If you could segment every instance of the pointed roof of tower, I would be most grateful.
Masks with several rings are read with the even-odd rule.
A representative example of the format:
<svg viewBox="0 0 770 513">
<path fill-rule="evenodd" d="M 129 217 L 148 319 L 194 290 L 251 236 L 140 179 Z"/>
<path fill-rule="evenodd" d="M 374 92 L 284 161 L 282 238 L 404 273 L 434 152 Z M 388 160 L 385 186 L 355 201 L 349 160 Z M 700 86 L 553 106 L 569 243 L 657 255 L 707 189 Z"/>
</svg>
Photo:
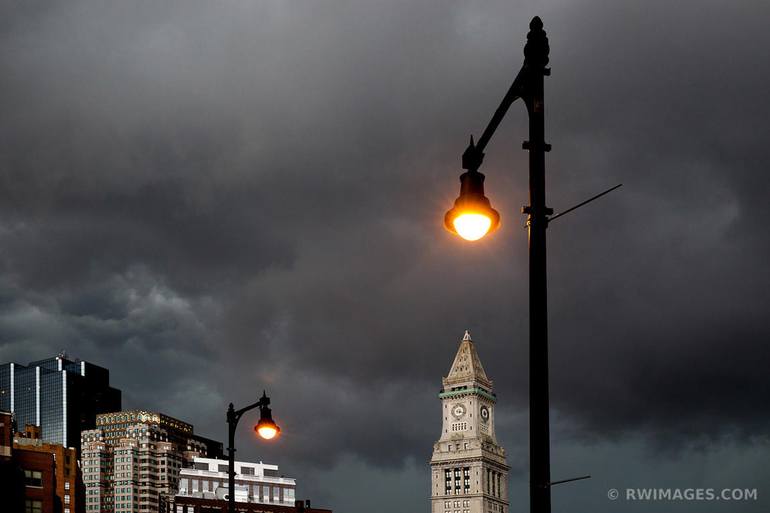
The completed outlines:
<svg viewBox="0 0 770 513">
<path fill-rule="evenodd" d="M 445 387 L 455 385 L 477 383 L 487 388 L 491 391 L 492 387 L 492 381 L 487 377 L 471 337 L 470 332 L 466 330 L 457 352 L 451 368 L 448 375 L 442 380 Z"/>
</svg>

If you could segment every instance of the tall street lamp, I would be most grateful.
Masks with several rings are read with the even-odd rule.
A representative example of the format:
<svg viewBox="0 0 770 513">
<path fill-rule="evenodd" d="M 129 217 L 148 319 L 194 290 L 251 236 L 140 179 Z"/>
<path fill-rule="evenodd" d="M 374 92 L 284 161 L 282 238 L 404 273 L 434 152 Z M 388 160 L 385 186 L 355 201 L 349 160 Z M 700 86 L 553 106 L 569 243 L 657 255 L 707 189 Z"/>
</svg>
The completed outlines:
<svg viewBox="0 0 770 513">
<path fill-rule="evenodd" d="M 274 438 L 280 434 L 280 428 L 272 419 L 271 409 L 269 408 L 270 400 L 265 391 L 263 391 L 263 396 L 255 403 L 235 411 L 233 404 L 231 402 L 227 411 L 228 435 L 229 446 L 228 449 L 229 465 L 228 472 L 228 513 L 235 513 L 235 445 L 234 441 L 237 424 L 243 414 L 246 412 L 256 408 L 260 408 L 260 419 L 254 428 L 257 434 L 264 439 L 269 440 Z"/>
<path fill-rule="evenodd" d="M 529 151 L 529 205 L 521 210 L 527 217 L 529 252 L 529 303 L 530 338 L 529 345 L 530 444 L 530 513 L 550 513 L 550 458 L 549 435 L 549 391 L 547 334 L 546 243 L 546 229 L 553 210 L 546 207 L 545 196 L 544 155 L 551 148 L 544 140 L 544 76 L 551 74 L 548 65 L 549 45 L 541 19 L 535 16 L 531 21 L 524 52 L 525 57 L 523 66 L 476 144 L 472 138 L 462 157 L 462 167 L 467 171 L 460 176 L 461 190 L 454 206 L 445 216 L 445 225 L 448 230 L 470 241 L 477 240 L 499 227 L 500 217 L 484 194 L 484 175 L 478 171 L 484 156 L 483 151 L 512 103 L 520 98 L 525 102 L 529 119 L 529 140 L 524 142 L 523 148 Z"/>
</svg>

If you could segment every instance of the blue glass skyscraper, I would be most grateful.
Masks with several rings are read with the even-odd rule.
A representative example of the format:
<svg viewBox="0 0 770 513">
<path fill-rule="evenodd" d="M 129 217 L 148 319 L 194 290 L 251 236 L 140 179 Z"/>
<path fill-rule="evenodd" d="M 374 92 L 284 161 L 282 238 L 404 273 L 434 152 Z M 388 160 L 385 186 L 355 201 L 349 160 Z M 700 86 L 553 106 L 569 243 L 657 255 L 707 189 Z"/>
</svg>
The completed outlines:
<svg viewBox="0 0 770 513">
<path fill-rule="evenodd" d="M 96 414 L 121 410 L 121 391 L 109 385 L 109 370 L 84 361 L 70 359 L 63 353 L 55 357 L 30 363 L 26 366 L 15 363 L 0 364 L 0 410 L 13 412 L 19 430 L 28 424 L 40 426 L 42 439 L 47 442 L 61 444 L 67 447 L 80 448 L 80 431 L 95 428 Z"/>
</svg>

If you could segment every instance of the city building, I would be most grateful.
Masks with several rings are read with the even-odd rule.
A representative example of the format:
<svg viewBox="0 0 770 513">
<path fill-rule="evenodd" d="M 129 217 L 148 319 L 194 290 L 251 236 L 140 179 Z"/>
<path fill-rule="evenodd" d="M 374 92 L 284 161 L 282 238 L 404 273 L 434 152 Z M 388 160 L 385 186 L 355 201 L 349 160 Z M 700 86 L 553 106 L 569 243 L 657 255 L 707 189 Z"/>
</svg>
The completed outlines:
<svg viewBox="0 0 770 513">
<path fill-rule="evenodd" d="M 0 411 L 0 458 L 11 458 L 12 452 L 14 433 L 15 428 L 14 427 L 13 416 L 10 412 Z"/>
<path fill-rule="evenodd" d="M 59 356 L 30 363 L 26 366 L 15 363 L 0 364 L 0 410 L 13 413 L 18 426 L 34 425 L 41 427 L 41 439 L 47 442 L 75 448 L 79 448 L 81 431 L 94 428 L 96 415 L 103 412 L 121 410 L 121 391 L 110 386 L 108 370 L 88 362 L 69 359 L 63 351 Z"/>
<path fill-rule="evenodd" d="M 442 427 L 441 436 L 435 444 L 431 461 L 431 513 L 508 513 L 508 468 L 504 449 L 498 445 L 495 433 L 495 410 L 496 396 L 493 390 L 493 383 L 486 375 L 469 332 L 466 331 L 458 349 L 449 374 L 442 380 L 443 388 L 439 395 L 441 401 Z"/>
<path fill-rule="evenodd" d="M 74 508 L 75 502 L 70 502 L 76 490 L 72 490 L 68 503 L 64 504 L 63 495 L 57 495 L 57 468 L 64 460 L 63 446 L 57 445 L 44 449 L 39 446 L 17 445 L 13 439 L 14 426 L 13 417 L 10 412 L 0 412 L 0 504 L 2 512 L 35 513 L 77 513 Z M 76 466 L 74 450 L 69 450 L 72 463 Z"/>
<path fill-rule="evenodd" d="M 24 432 L 16 433 L 14 437 L 13 448 L 14 454 L 19 455 L 23 458 L 26 453 L 37 453 L 53 455 L 54 473 L 54 493 L 58 499 L 58 510 L 62 513 L 82 513 L 84 509 L 84 488 L 77 458 L 77 451 L 73 448 L 68 448 L 58 444 L 52 444 L 44 442 L 40 439 L 40 428 L 36 426 L 26 426 Z"/>
<path fill-rule="evenodd" d="M 200 454 L 204 454 L 214 457 L 221 457 L 223 453 L 223 443 L 194 434 L 193 425 L 160 413 L 141 410 L 129 410 L 127 411 L 118 411 L 97 415 L 95 424 L 97 429 L 101 430 L 103 440 L 109 444 L 113 444 L 120 439 L 125 437 L 126 429 L 135 424 L 141 424 L 157 426 L 165 431 L 168 441 L 173 443 L 183 452 L 190 452 L 190 458 Z"/>
<path fill-rule="evenodd" d="M 221 456 L 223 444 L 194 434 L 192 425 L 160 413 L 141 410 L 132 410 L 99 414 L 96 418 L 96 428 L 81 432 L 81 443 L 83 479 L 86 488 L 85 495 L 86 513 L 157 513 L 164 497 L 173 496 L 178 488 L 180 470 L 186 461 L 191 463 L 196 456 Z"/>
<path fill-rule="evenodd" d="M 0 495 L 2 499 L 3 511 L 20 512 L 33 509 L 33 498 L 26 504 L 25 493 L 25 474 L 24 470 L 13 457 L 13 439 L 14 427 L 12 413 L 0 411 Z M 34 506 L 42 513 L 42 501 Z"/>
<path fill-rule="evenodd" d="M 170 501 L 160 513 L 228 513 L 228 501 L 220 499 L 206 499 L 195 497 L 177 496 L 170 499 Z M 292 505 L 263 504 L 259 503 L 237 503 L 237 509 L 238 513 L 332 513 L 332 510 L 326 509 L 312 508 L 309 501 L 304 501 L 298 500 Z"/>
<path fill-rule="evenodd" d="M 14 448 L 12 460 L 22 469 L 24 480 L 24 489 L 25 510 L 31 513 L 62 513 L 61 505 L 55 492 L 55 463 L 53 454 L 44 452 L 21 450 Z"/>
<path fill-rule="evenodd" d="M 235 461 L 235 468 L 236 475 L 235 484 L 235 501 L 239 502 L 280 505 L 293 507 L 295 503 L 295 495 L 296 483 L 294 479 L 280 476 L 277 465 L 241 462 Z M 183 468 L 180 473 L 178 496 L 195 497 L 205 499 L 226 499 L 228 492 L 228 461 L 223 459 L 194 458 L 191 468 Z"/>
</svg>

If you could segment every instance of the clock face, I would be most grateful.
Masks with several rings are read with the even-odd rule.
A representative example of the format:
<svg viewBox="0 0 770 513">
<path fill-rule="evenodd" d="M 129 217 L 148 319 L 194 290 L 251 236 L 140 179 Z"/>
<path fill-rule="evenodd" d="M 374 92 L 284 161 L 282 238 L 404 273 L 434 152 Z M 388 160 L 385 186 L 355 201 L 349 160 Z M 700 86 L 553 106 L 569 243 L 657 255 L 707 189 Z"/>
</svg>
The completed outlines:
<svg viewBox="0 0 770 513">
<path fill-rule="evenodd" d="M 484 422 L 488 421 L 490 414 L 489 410 L 486 406 L 482 406 L 480 409 L 480 414 L 481 418 Z"/>
<path fill-rule="evenodd" d="M 455 404 L 452 408 L 452 415 L 457 418 L 460 418 L 464 416 L 466 412 L 465 406 L 462 404 Z"/>
</svg>

